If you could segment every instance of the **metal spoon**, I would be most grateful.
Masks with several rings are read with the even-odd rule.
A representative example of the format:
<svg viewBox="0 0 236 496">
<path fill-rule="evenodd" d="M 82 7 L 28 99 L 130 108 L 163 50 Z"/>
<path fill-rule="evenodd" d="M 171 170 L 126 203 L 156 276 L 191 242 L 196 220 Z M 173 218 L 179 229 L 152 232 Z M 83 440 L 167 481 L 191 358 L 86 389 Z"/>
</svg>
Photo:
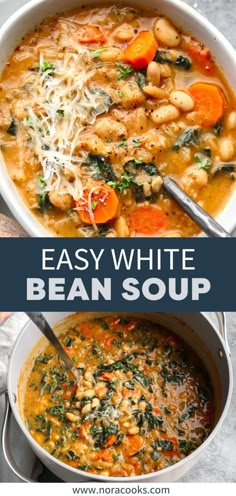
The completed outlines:
<svg viewBox="0 0 236 496">
<path fill-rule="evenodd" d="M 55 334 L 41 312 L 26 312 L 27 315 L 38 328 L 47 339 L 48 339 L 62 359 L 67 367 L 72 373 L 75 378 L 78 384 L 80 380 L 80 377 L 78 371 L 74 365 L 74 363 L 70 357 L 63 348 Z"/>
<path fill-rule="evenodd" d="M 224 228 L 203 209 L 188 195 L 181 188 L 174 180 L 167 176 L 162 177 L 163 181 L 163 185 L 165 189 L 169 194 L 183 209 L 189 216 L 208 236 L 215 237 L 231 237 L 229 233 L 223 229 Z"/>
</svg>

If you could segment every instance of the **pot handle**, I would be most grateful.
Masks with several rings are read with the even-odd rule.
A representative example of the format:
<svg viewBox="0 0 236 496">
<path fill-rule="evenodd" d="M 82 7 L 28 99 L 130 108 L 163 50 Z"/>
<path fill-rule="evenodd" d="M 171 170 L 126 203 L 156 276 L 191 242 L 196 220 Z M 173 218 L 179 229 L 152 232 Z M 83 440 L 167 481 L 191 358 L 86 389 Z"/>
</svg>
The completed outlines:
<svg viewBox="0 0 236 496">
<path fill-rule="evenodd" d="M 34 480 L 29 478 L 25 475 L 22 472 L 18 467 L 12 456 L 10 448 L 9 435 L 9 427 L 11 415 L 11 410 L 7 390 L 0 394 L 5 394 L 5 411 L 3 424 L 2 431 L 2 438 L 1 438 L 4 457 L 8 465 L 15 475 L 23 481 L 29 483 L 34 483 L 35 481 Z"/>
<path fill-rule="evenodd" d="M 231 357 L 231 353 L 228 341 L 227 332 L 226 316 L 225 312 L 215 312 L 215 314 L 217 318 L 219 330 L 220 334 L 225 342 L 226 348 L 228 352 L 228 353 Z"/>
</svg>

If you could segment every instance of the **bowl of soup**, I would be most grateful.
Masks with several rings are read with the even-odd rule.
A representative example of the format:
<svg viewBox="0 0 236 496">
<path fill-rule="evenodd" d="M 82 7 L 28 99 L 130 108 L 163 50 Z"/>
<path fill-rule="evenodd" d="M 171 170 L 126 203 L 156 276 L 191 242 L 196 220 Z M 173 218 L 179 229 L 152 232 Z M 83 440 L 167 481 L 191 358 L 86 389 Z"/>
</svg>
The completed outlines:
<svg viewBox="0 0 236 496">
<path fill-rule="evenodd" d="M 14 214 L 26 230 L 33 236 L 93 237 L 197 236 L 199 229 L 165 192 L 162 186 L 162 176 L 169 175 L 196 201 L 210 214 L 215 216 L 229 232 L 235 227 L 236 104 L 235 95 L 236 81 L 235 52 L 226 39 L 202 16 L 183 2 L 173 0 L 152 2 L 144 6 L 142 1 L 115 4 L 110 1 L 104 3 L 74 0 L 67 2 L 66 10 L 63 1 L 34 0 L 25 5 L 7 21 L 1 30 L 0 39 L 1 55 L 0 108 L 1 186 L 3 196 Z"/>
<path fill-rule="evenodd" d="M 8 375 L 8 395 L 16 419 L 35 453 L 48 468 L 64 481 L 72 482 L 89 480 L 112 481 L 153 481 L 164 482 L 177 480 L 195 464 L 218 430 L 227 412 L 232 392 L 232 370 L 229 351 L 225 342 L 219 334 L 216 327 L 201 314 L 123 313 L 83 313 L 77 314 L 47 313 L 46 317 L 56 332 L 62 344 L 73 360 L 80 377 L 78 384 L 58 355 L 32 323 L 28 322 L 19 337 L 11 356 Z"/>
</svg>

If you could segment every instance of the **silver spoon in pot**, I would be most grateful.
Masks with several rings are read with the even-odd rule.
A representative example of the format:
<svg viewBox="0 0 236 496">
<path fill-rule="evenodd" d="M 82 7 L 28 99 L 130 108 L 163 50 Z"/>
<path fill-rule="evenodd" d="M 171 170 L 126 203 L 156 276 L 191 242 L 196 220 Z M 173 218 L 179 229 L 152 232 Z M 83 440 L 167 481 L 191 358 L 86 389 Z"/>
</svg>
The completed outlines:
<svg viewBox="0 0 236 496">
<path fill-rule="evenodd" d="M 80 380 L 80 376 L 77 369 L 74 365 L 74 363 L 70 357 L 65 351 L 51 327 L 41 312 L 25 312 L 31 320 L 36 326 L 49 341 L 56 350 L 64 362 L 67 367 L 73 375 L 78 384 Z"/>
<path fill-rule="evenodd" d="M 182 208 L 188 215 L 208 236 L 215 237 L 221 237 L 225 238 L 231 236 L 220 224 L 203 209 L 188 195 L 182 189 L 174 180 L 167 176 L 162 177 L 163 183 L 164 188 L 169 194 Z"/>
</svg>

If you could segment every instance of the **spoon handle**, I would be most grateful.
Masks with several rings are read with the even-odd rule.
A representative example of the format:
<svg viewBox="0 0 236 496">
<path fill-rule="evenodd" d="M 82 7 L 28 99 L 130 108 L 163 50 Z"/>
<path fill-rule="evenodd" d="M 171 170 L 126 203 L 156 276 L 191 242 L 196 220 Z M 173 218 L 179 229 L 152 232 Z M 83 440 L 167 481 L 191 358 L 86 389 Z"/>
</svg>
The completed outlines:
<svg viewBox="0 0 236 496">
<path fill-rule="evenodd" d="M 215 220 L 204 210 L 188 195 L 181 189 L 175 181 L 168 177 L 163 177 L 164 188 L 170 195 L 183 209 L 189 216 L 208 236 L 215 237 L 231 237 L 229 233 L 223 229 L 223 227 Z"/>
<path fill-rule="evenodd" d="M 60 356 L 66 365 L 71 371 L 78 382 L 78 372 L 74 364 L 74 363 L 70 357 L 65 351 L 61 344 L 48 323 L 45 318 L 41 312 L 25 312 L 32 321 L 40 330 L 45 337 L 49 340 Z"/>
</svg>

